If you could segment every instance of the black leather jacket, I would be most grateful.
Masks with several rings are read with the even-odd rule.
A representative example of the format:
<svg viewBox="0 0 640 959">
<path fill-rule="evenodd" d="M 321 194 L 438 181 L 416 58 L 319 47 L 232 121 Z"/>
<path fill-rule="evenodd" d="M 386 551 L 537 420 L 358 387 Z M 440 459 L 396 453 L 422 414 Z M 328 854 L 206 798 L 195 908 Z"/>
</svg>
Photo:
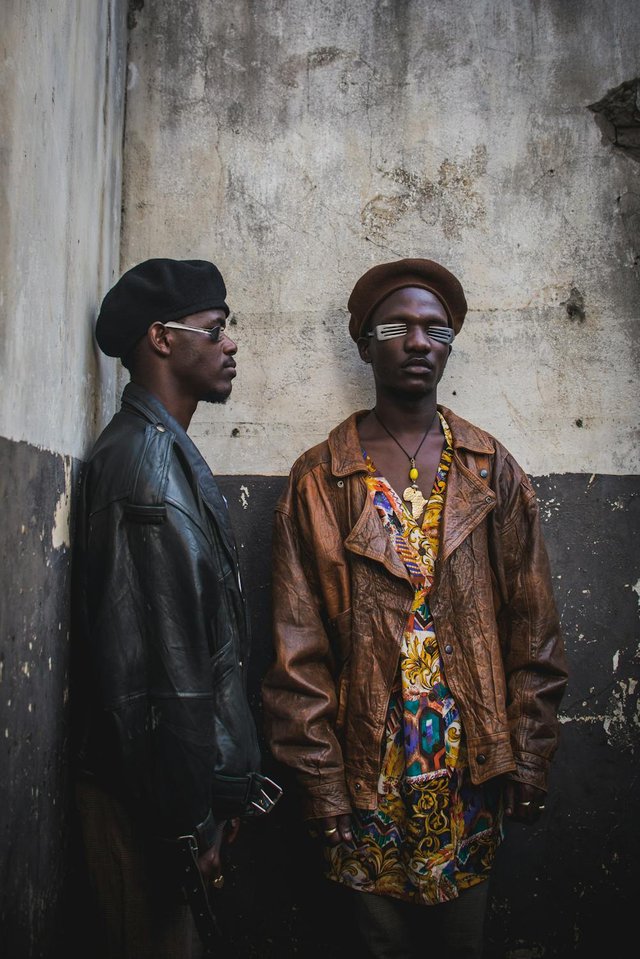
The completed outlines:
<svg viewBox="0 0 640 959">
<path fill-rule="evenodd" d="M 155 397 L 138 385 L 130 384 L 124 389 L 122 407 L 95 443 L 84 477 L 76 543 L 75 582 L 77 629 L 74 643 L 77 675 L 72 682 L 80 734 L 77 753 L 81 774 L 90 774 L 140 816 L 151 833 L 169 838 L 198 831 L 205 846 L 211 844 L 215 820 L 245 813 L 251 806 L 251 782 L 260 765 L 258 740 L 246 693 L 246 660 L 249 650 L 249 627 L 234 541 L 226 504 L 205 461 L 185 432 Z"/>
</svg>

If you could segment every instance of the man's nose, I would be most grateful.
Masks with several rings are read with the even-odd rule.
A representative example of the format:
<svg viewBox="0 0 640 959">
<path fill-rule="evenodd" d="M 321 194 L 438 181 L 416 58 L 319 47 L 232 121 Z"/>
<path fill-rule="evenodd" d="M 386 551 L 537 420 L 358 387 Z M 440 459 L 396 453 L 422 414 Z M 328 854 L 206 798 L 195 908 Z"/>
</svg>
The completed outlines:
<svg viewBox="0 0 640 959">
<path fill-rule="evenodd" d="M 222 339 L 222 347 L 224 352 L 229 355 L 234 355 L 237 351 L 237 344 L 229 335 L 225 329 Z"/>
<path fill-rule="evenodd" d="M 430 350 L 432 345 L 431 341 L 425 328 L 418 324 L 409 326 L 405 339 L 405 350 L 408 352 L 414 352 L 418 351 L 423 352 Z"/>
</svg>

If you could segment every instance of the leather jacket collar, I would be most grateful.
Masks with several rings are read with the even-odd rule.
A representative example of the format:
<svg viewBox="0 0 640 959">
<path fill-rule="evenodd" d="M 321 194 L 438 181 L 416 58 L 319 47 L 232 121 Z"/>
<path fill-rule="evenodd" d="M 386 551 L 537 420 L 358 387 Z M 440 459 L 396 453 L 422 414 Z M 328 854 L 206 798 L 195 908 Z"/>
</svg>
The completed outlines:
<svg viewBox="0 0 640 959">
<path fill-rule="evenodd" d="M 221 531 L 227 546 L 236 558 L 235 539 L 231 526 L 226 500 L 221 493 L 209 467 L 196 446 L 181 425 L 167 410 L 157 397 L 140 385 L 130 382 L 125 387 L 122 397 L 122 407 L 137 413 L 156 426 L 162 426 L 173 434 L 175 443 L 179 448 L 189 465 L 199 486 L 203 499 Z"/>
<path fill-rule="evenodd" d="M 331 431 L 328 438 L 328 443 L 331 456 L 331 466 L 333 475 L 339 477 L 358 472 L 366 472 L 366 467 L 363 461 L 360 441 L 357 430 L 357 422 L 370 411 L 363 409 L 354 413 Z M 438 408 L 451 428 L 453 448 L 489 455 L 494 454 L 494 447 L 487 442 L 486 434 L 445 407 L 438 405 Z"/>
</svg>

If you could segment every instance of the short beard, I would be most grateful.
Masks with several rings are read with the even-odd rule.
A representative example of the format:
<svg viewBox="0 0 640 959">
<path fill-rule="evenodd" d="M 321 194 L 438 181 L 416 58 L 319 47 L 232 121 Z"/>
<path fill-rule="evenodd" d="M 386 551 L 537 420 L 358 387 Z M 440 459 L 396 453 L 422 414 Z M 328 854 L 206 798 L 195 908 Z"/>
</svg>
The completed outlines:
<svg viewBox="0 0 640 959">
<path fill-rule="evenodd" d="M 210 404 L 225 404 L 228 399 L 230 394 L 224 394 L 213 391 L 202 397 L 202 402 Z"/>
</svg>

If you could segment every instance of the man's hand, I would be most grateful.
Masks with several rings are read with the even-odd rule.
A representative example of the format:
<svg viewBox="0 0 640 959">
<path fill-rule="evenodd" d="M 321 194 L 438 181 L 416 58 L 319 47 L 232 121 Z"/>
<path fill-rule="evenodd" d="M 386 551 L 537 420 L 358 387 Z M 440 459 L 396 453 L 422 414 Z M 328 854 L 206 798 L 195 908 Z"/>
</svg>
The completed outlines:
<svg viewBox="0 0 640 959">
<path fill-rule="evenodd" d="M 342 814 L 338 816 L 325 817 L 309 821 L 309 834 L 315 838 L 321 838 L 327 845 L 335 846 L 342 842 L 351 842 L 353 837 L 350 814 Z"/>
<path fill-rule="evenodd" d="M 201 853 L 198 859 L 198 867 L 205 881 L 210 881 L 214 888 L 221 889 L 224 883 L 222 858 L 223 848 L 233 843 L 237 837 L 240 827 L 240 819 L 235 818 L 217 823 L 214 843 L 210 848 Z"/>
<path fill-rule="evenodd" d="M 504 807 L 505 815 L 512 821 L 531 824 L 538 820 L 540 812 L 544 810 L 546 793 L 542 790 L 529 784 L 508 780 L 505 785 L 504 796 Z"/>
</svg>

